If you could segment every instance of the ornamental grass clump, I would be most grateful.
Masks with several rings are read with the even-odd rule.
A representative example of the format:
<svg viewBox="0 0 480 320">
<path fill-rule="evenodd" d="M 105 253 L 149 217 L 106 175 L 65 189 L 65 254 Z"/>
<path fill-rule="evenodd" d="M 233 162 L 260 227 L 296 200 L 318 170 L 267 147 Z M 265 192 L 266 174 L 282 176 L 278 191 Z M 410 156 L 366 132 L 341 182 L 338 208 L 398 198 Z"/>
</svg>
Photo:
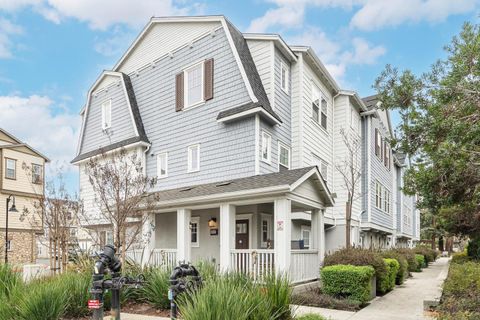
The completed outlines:
<svg viewBox="0 0 480 320">
<path fill-rule="evenodd" d="M 145 277 L 146 281 L 142 287 L 138 290 L 139 294 L 139 300 L 147 302 L 151 304 L 156 308 L 161 309 L 168 309 L 170 304 L 168 297 L 169 282 L 170 272 L 166 270 L 156 268 L 145 271 Z"/>
<path fill-rule="evenodd" d="M 39 281 L 28 286 L 28 289 L 17 297 L 12 302 L 16 304 L 17 314 L 18 315 L 11 319 L 27 320 L 59 320 L 63 315 L 65 311 L 68 299 L 67 294 L 64 290 L 64 287 L 56 281 Z"/>
<path fill-rule="evenodd" d="M 370 300 L 371 292 L 371 284 L 372 278 L 376 271 L 370 266 L 337 265 L 333 265 L 331 266 L 326 266 L 321 269 L 321 273 L 322 289 L 325 293 L 338 298 L 345 298 L 357 301 L 363 304 Z"/>
<path fill-rule="evenodd" d="M 408 276 L 409 274 L 408 268 L 408 264 L 407 260 L 404 255 L 394 250 L 388 250 L 381 253 L 383 258 L 387 258 L 394 259 L 399 263 L 399 268 L 396 276 L 395 283 L 398 285 L 402 284 Z"/>
<path fill-rule="evenodd" d="M 289 305 L 290 303 L 291 290 L 288 282 L 285 278 L 280 277 L 275 279 L 268 277 L 263 285 L 256 283 L 248 277 L 236 274 L 226 274 L 224 275 L 218 275 L 214 281 L 206 281 L 200 289 L 193 290 L 188 294 L 183 294 L 179 296 L 177 301 L 182 319 L 187 320 L 198 320 L 202 319 L 217 320 L 229 319 L 244 320 L 276 320 L 286 320 L 292 318 Z"/>
<path fill-rule="evenodd" d="M 51 280 L 51 283 L 59 286 L 61 291 L 65 292 L 65 309 L 63 315 L 70 318 L 86 316 L 89 312 L 87 305 L 90 297 L 89 289 L 91 284 L 91 274 L 81 273 L 67 272 L 57 276 Z"/>
</svg>

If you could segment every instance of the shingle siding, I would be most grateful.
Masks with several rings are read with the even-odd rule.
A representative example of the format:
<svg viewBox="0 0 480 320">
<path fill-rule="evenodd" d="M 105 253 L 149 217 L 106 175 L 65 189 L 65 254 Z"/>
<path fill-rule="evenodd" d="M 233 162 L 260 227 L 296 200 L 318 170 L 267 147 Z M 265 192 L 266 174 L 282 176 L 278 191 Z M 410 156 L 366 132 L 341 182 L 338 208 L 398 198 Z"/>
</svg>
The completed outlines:
<svg viewBox="0 0 480 320">
<path fill-rule="evenodd" d="M 186 47 L 175 53 L 172 58 L 167 57 L 157 62 L 155 68 L 147 68 L 139 72 L 138 76 L 132 75 L 131 79 L 147 135 L 152 144 L 147 156 L 147 175 L 156 176 L 157 168 L 156 155 L 161 152 L 168 152 L 168 177 L 159 179 L 155 191 L 201 183 L 205 183 L 254 175 L 255 138 L 254 121 L 253 117 L 226 124 L 216 122 L 217 114 L 221 111 L 251 101 L 223 29 L 215 31 L 215 36 L 207 36 L 194 43 L 192 48 Z M 190 65 L 208 58 L 214 58 L 214 90 L 213 99 L 200 106 L 178 112 L 175 111 L 175 75 Z M 187 146 L 200 143 L 200 172 L 187 173 Z"/>
<path fill-rule="evenodd" d="M 282 63 L 290 67 L 290 64 L 286 58 L 275 48 L 274 67 L 274 99 L 275 103 L 274 108 L 275 111 L 284 122 L 280 125 L 271 126 L 262 120 L 260 122 L 260 134 L 258 138 L 261 146 L 261 134 L 262 130 L 267 131 L 272 137 L 272 147 L 271 162 L 270 164 L 260 161 L 260 174 L 270 173 L 278 171 L 278 158 L 279 154 L 278 145 L 279 141 L 291 147 L 291 94 L 290 96 L 291 88 L 290 76 L 289 75 L 288 84 L 290 89 L 288 93 L 281 89 L 281 77 L 280 73 L 281 63 Z M 260 155 L 261 153 L 261 147 L 260 149 Z"/>
<path fill-rule="evenodd" d="M 103 90 L 91 96 L 86 116 L 84 132 L 80 152 L 82 154 L 135 136 L 136 134 L 130 110 L 121 81 L 120 77 L 118 77 L 119 85 L 110 86 L 107 90 Z M 102 103 L 108 100 L 111 99 L 111 114 L 112 124 L 110 129 L 105 132 L 102 129 Z"/>
<path fill-rule="evenodd" d="M 379 120 L 374 117 L 371 122 L 370 139 L 371 142 L 369 147 L 371 155 L 371 161 L 370 165 L 372 174 L 369 183 L 371 190 L 371 196 L 370 200 L 371 206 L 371 222 L 387 228 L 393 229 L 393 210 L 395 195 L 395 191 L 393 185 L 393 180 L 392 171 L 387 169 L 379 157 L 375 155 L 375 127 L 379 130 L 382 136 L 386 138 L 387 133 Z M 387 213 L 379 209 L 375 205 L 375 181 L 378 180 L 391 194 L 391 212 Z"/>
</svg>

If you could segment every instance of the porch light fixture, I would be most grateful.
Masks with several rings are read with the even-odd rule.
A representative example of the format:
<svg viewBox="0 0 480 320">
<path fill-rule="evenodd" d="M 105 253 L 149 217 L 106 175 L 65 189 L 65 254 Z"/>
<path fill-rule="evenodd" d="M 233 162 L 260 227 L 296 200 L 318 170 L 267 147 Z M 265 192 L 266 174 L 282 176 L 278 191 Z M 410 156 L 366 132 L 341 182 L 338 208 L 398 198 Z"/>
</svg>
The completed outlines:
<svg viewBox="0 0 480 320">
<path fill-rule="evenodd" d="M 208 221 L 208 225 L 210 229 L 217 229 L 217 221 L 215 217 L 213 217 Z"/>
</svg>

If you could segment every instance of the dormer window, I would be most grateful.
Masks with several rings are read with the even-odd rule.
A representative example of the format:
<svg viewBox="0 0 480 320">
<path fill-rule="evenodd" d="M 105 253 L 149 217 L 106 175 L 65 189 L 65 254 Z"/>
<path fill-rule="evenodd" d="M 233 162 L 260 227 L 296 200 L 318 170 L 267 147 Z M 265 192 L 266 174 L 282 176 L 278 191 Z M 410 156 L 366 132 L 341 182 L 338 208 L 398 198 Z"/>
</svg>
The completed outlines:
<svg viewBox="0 0 480 320">
<path fill-rule="evenodd" d="M 175 84 L 175 94 L 176 104 L 175 109 L 177 112 L 200 105 L 213 98 L 213 77 L 214 73 L 213 64 L 213 59 L 207 59 L 185 68 L 182 72 L 176 75 Z"/>
<path fill-rule="evenodd" d="M 105 130 L 111 128 L 112 123 L 111 116 L 111 99 L 108 100 L 102 103 L 102 130 Z"/>
</svg>

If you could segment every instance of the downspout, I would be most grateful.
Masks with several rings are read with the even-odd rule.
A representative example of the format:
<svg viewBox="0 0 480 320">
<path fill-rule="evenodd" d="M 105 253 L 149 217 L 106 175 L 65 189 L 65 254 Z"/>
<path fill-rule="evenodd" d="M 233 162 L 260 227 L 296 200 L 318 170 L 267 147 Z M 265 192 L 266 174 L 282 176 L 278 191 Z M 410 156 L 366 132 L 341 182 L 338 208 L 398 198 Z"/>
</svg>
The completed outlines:
<svg viewBox="0 0 480 320">
<path fill-rule="evenodd" d="M 146 171 L 147 159 L 147 154 L 149 151 L 151 147 L 151 144 L 148 144 L 146 147 L 145 151 L 144 152 L 144 157 L 143 170 L 142 170 L 145 177 L 147 175 Z"/>
</svg>

